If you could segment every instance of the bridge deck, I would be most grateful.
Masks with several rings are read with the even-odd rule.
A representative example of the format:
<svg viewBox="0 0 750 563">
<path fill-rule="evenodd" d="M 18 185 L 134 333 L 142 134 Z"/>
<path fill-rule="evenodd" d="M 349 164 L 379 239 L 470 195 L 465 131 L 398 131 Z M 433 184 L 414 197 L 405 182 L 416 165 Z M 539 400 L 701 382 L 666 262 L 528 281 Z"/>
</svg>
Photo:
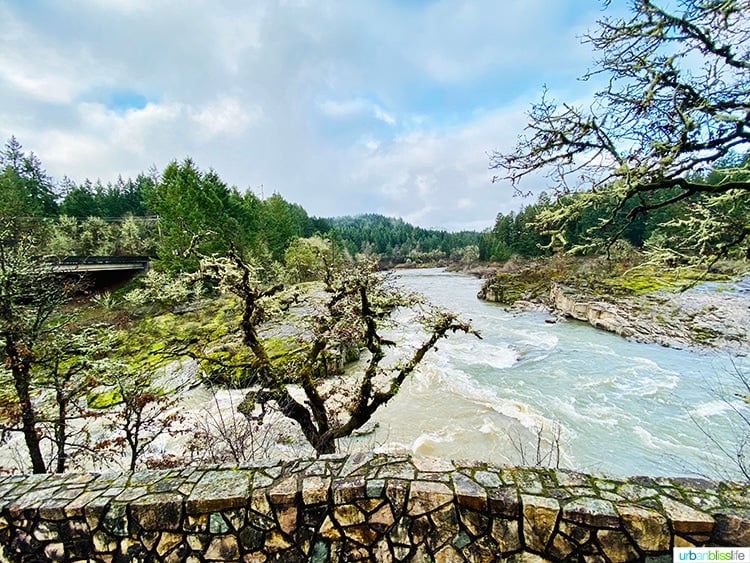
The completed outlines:
<svg viewBox="0 0 750 563">
<path fill-rule="evenodd" d="M 150 258 L 147 256 L 69 256 L 59 261 L 50 261 L 50 268 L 54 273 L 92 272 L 123 271 L 139 271 L 144 272 L 148 270 L 150 266 Z"/>
</svg>

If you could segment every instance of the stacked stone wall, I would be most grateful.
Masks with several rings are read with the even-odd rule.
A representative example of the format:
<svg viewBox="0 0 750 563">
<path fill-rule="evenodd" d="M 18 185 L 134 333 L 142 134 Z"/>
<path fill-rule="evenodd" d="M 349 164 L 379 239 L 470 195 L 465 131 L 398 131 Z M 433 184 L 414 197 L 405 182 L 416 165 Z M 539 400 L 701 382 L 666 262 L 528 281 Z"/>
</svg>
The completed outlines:
<svg viewBox="0 0 750 563">
<path fill-rule="evenodd" d="M 561 470 L 497 467 L 435 459 L 356 454 L 240 467 L 188 468 L 114 475 L 78 474 L 59 476 L 7 476 L 0 479 L 0 544 L 6 561 L 128 561 L 201 562 L 224 561 L 426 561 L 571 560 L 596 562 L 645 560 L 660 557 L 669 562 L 673 546 L 750 546 L 750 489 L 740 484 L 684 479 L 650 478 L 610 479 Z"/>
</svg>

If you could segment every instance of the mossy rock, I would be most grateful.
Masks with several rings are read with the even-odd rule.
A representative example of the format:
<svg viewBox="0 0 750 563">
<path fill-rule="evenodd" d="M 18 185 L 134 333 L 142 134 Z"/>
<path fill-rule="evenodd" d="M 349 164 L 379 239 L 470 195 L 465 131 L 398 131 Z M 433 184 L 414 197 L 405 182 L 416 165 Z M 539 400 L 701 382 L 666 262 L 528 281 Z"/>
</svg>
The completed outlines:
<svg viewBox="0 0 750 563">
<path fill-rule="evenodd" d="M 210 300 L 202 300 L 200 308 L 191 309 L 178 314 L 167 312 L 151 317 L 140 318 L 118 333 L 118 341 L 111 357 L 124 360 L 139 371 L 152 371 L 175 359 L 168 351 L 187 347 L 207 353 L 209 359 L 201 363 L 204 379 L 216 384 L 234 387 L 245 387 L 252 384 L 257 374 L 254 354 L 243 344 L 240 327 L 242 304 L 235 295 L 223 295 Z M 285 311 L 276 311 L 270 320 L 258 328 L 259 335 L 276 371 L 291 382 L 294 378 L 294 364 L 302 358 L 308 349 L 304 342 L 310 338 L 307 319 L 314 311 L 313 307 L 304 302 Z M 299 285 L 300 290 L 313 300 L 319 292 L 322 299 L 325 295 L 321 283 Z M 345 363 L 358 357 L 358 343 L 345 343 L 341 352 Z"/>
<path fill-rule="evenodd" d="M 549 293 L 552 281 L 558 277 L 547 267 L 528 267 L 511 272 L 498 272 L 485 283 L 480 294 L 491 292 L 495 297 L 494 301 L 505 304 L 511 304 L 519 300 L 536 301 L 545 301 Z"/>
<path fill-rule="evenodd" d="M 99 387 L 89 392 L 86 397 L 87 404 L 89 408 L 99 410 L 108 408 L 120 404 L 122 401 L 122 394 L 118 388 L 105 387 L 107 388 Z"/>
<path fill-rule="evenodd" d="M 555 256 L 550 258 L 531 261 L 518 266 L 514 265 L 510 270 L 498 272 L 484 284 L 480 295 L 501 303 L 510 304 L 520 300 L 532 301 L 545 304 L 552 281 L 600 297 L 612 297 L 648 294 L 658 291 L 678 291 L 702 281 L 719 281 L 728 279 L 727 275 L 707 272 L 700 268 L 688 268 L 668 269 L 648 263 L 641 264 L 608 262 L 602 258 L 576 258 Z"/>
<path fill-rule="evenodd" d="M 257 373 L 255 366 L 256 358 L 250 349 L 238 342 L 232 342 L 223 344 L 207 353 L 208 359 L 202 361 L 200 365 L 204 379 L 218 385 L 243 388 L 254 384 Z M 286 372 L 291 364 L 302 357 L 305 351 L 295 339 L 290 337 L 270 337 L 263 340 L 267 352 L 274 368 L 281 373 Z"/>
</svg>

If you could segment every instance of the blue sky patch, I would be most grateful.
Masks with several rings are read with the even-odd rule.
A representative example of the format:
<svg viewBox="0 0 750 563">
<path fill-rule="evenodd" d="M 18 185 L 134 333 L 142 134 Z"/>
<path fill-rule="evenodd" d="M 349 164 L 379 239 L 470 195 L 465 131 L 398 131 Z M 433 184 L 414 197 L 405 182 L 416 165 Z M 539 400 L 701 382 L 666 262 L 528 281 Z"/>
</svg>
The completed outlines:
<svg viewBox="0 0 750 563">
<path fill-rule="evenodd" d="M 142 109 L 148 104 L 149 100 L 146 96 L 140 93 L 128 90 L 116 90 L 105 95 L 101 101 L 110 109 L 119 112 L 125 112 L 132 109 Z"/>
</svg>

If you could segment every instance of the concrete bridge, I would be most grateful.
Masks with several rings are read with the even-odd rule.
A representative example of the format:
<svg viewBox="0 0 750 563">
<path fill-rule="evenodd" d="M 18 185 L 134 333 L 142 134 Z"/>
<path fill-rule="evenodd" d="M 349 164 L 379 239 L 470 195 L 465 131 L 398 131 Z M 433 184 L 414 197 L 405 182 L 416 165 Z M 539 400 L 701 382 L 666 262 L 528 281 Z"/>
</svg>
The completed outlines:
<svg viewBox="0 0 750 563">
<path fill-rule="evenodd" d="M 69 275 L 82 275 L 92 283 L 94 289 L 104 289 L 117 286 L 125 282 L 138 273 L 146 272 L 151 266 L 151 259 L 147 256 L 69 256 L 62 259 L 47 260 L 51 271 L 62 276 Z"/>
<path fill-rule="evenodd" d="M 68 256 L 59 261 L 54 261 L 50 262 L 50 266 L 53 272 L 58 273 L 99 272 L 128 271 L 140 273 L 147 271 L 151 265 L 150 257 L 146 256 Z"/>
</svg>

